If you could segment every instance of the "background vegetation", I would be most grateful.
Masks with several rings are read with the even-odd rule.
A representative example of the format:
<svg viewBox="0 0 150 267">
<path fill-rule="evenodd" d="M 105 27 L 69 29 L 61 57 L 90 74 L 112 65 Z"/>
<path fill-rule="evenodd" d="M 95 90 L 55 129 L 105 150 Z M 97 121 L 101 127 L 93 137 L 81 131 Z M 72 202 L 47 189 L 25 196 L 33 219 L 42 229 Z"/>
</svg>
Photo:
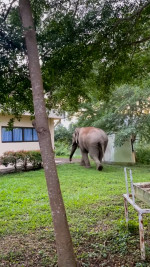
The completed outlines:
<svg viewBox="0 0 150 267">
<path fill-rule="evenodd" d="M 150 145 L 146 144 L 144 145 L 140 144 L 142 145 L 138 145 L 136 148 L 136 162 L 139 163 L 150 165 Z"/>
<path fill-rule="evenodd" d="M 74 0 L 72 1 L 66 0 L 61 2 L 46 0 L 41 1 L 31 1 L 34 23 L 36 30 L 38 46 L 45 92 L 47 96 L 46 100 L 48 109 L 54 108 L 72 111 L 77 111 L 80 104 L 86 101 L 90 102 L 91 97 L 99 101 L 103 99 L 108 100 L 115 87 L 126 84 L 139 85 L 148 79 L 148 74 L 150 70 L 149 59 L 149 14 L 150 4 L 148 0 L 126 1 L 116 0 L 114 6 L 114 0 L 98 1 L 83 0 L 82 2 Z M 27 51 L 25 41 L 22 34 L 22 28 L 18 8 L 18 2 L 14 1 L 7 3 L 1 0 L 0 7 L 0 20 L 1 24 L 0 37 L 0 85 L 1 109 L 6 112 L 10 112 L 18 118 L 25 111 L 30 111 L 33 115 L 33 108 L 31 86 L 29 76 L 28 63 L 26 59 Z"/>
<path fill-rule="evenodd" d="M 93 126 L 104 129 L 108 134 L 116 133 L 116 145 L 122 145 L 126 140 L 132 136 L 135 136 L 138 140 L 138 142 L 150 142 L 150 96 L 150 90 L 149 83 L 145 82 L 141 87 L 127 85 L 127 84 L 114 90 L 109 100 L 105 101 L 100 101 L 98 102 L 93 98 L 90 103 L 88 102 L 82 104 L 76 116 L 78 119 L 77 126 Z"/>
</svg>

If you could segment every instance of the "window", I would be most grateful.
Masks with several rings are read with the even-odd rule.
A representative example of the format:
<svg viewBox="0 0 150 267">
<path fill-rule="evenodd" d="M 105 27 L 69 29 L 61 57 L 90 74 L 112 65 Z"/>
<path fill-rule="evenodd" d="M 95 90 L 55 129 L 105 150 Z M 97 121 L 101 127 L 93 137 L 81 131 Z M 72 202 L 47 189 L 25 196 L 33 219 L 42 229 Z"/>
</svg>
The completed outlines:
<svg viewBox="0 0 150 267">
<path fill-rule="evenodd" d="M 34 142 L 38 141 L 38 138 L 36 130 L 33 128 L 27 128 L 15 127 L 11 130 L 10 131 L 8 127 L 2 127 L 2 142 Z"/>
<path fill-rule="evenodd" d="M 33 132 L 31 128 L 25 128 L 24 131 L 24 141 L 32 141 L 32 132 Z"/>
<path fill-rule="evenodd" d="M 22 128 L 15 128 L 11 131 L 14 131 L 12 133 L 13 141 L 15 142 L 19 142 L 23 141 L 22 134 Z"/>
<path fill-rule="evenodd" d="M 38 137 L 37 132 L 34 128 L 33 130 L 33 141 L 38 141 Z"/>
<path fill-rule="evenodd" d="M 7 130 L 6 132 L 6 128 L 2 128 L 2 142 L 11 142 L 12 140 L 12 131 Z"/>
</svg>

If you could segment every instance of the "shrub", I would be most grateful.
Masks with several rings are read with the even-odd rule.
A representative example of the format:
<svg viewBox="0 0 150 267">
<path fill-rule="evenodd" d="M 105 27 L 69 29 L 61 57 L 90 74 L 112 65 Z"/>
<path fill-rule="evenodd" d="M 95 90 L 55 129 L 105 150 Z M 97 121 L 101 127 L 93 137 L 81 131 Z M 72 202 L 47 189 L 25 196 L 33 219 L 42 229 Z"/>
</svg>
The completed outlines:
<svg viewBox="0 0 150 267">
<path fill-rule="evenodd" d="M 138 146 L 136 149 L 136 162 L 139 163 L 146 164 L 150 164 L 150 145 L 147 145 L 143 146 Z"/>
<path fill-rule="evenodd" d="M 42 159 L 40 151 L 29 151 L 28 154 L 28 161 L 33 167 L 33 169 L 38 169 L 42 167 Z"/>
<path fill-rule="evenodd" d="M 22 150 L 20 151 L 15 152 L 11 151 L 5 152 L 1 158 L 0 157 L 1 164 L 5 166 L 6 168 L 9 164 L 13 166 L 14 166 L 15 170 L 17 170 L 17 164 L 22 165 L 24 170 L 27 170 L 27 167 L 29 163 L 30 163 L 33 169 L 41 168 L 42 166 L 42 160 L 40 151 L 26 151 Z"/>
<path fill-rule="evenodd" d="M 26 169 L 27 171 L 27 165 L 28 153 L 30 152 L 22 150 L 20 151 L 15 152 L 16 157 L 17 161 L 17 163 L 22 164 L 25 171 Z"/>
<path fill-rule="evenodd" d="M 1 164 L 5 166 L 6 168 L 9 164 L 15 167 L 15 171 L 17 167 L 16 164 L 17 166 L 17 162 L 16 153 L 12 151 L 7 151 L 9 152 L 5 152 L 1 158 Z"/>
<path fill-rule="evenodd" d="M 55 142 L 55 155 L 58 156 L 69 156 L 69 152 L 70 153 L 68 145 L 64 142 L 60 142 L 59 141 Z"/>
</svg>

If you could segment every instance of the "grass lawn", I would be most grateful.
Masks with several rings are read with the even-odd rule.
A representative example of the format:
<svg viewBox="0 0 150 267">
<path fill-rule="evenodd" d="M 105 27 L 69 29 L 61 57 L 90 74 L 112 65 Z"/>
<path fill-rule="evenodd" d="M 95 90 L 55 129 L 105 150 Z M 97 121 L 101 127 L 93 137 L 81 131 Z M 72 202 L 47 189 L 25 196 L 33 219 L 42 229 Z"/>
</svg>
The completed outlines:
<svg viewBox="0 0 150 267">
<path fill-rule="evenodd" d="M 102 172 L 96 171 L 94 163 L 90 169 L 86 169 L 77 163 L 71 164 L 58 165 L 57 168 L 66 209 L 69 224 L 74 245 L 74 249 L 80 266 L 133 267 L 131 266 L 142 267 L 150 266 L 150 223 L 150 215 L 145 215 L 144 220 L 145 231 L 146 251 L 147 258 L 145 262 L 141 261 L 140 257 L 138 223 L 138 218 L 137 214 L 131 206 L 129 206 L 129 216 L 131 220 L 127 231 L 125 223 L 123 200 L 122 194 L 126 193 L 123 166 L 105 165 Z M 18 266 L 23 267 L 36 266 L 40 267 L 45 266 L 57 266 L 57 261 L 55 244 L 52 223 L 45 179 L 43 170 L 34 171 L 9 174 L 0 176 L 0 266 Z M 150 181 L 150 166 L 132 166 L 132 171 L 134 182 L 139 182 Z"/>
</svg>

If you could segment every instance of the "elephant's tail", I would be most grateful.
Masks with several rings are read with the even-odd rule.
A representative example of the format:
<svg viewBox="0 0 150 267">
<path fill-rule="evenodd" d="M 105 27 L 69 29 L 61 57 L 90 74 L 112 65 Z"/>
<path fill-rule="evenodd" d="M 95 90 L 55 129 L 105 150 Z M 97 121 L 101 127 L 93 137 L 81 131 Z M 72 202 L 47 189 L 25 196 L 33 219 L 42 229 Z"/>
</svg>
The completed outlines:
<svg viewBox="0 0 150 267">
<path fill-rule="evenodd" d="M 99 149 L 99 160 L 101 161 L 104 156 L 104 151 L 105 153 L 104 148 L 104 147 L 99 141 L 98 145 Z"/>
<path fill-rule="evenodd" d="M 101 160 L 103 158 L 107 147 L 108 141 L 107 139 L 106 142 L 105 140 L 103 144 L 99 143 L 101 142 L 98 143 L 99 149 L 99 160 L 101 156 Z"/>
</svg>

